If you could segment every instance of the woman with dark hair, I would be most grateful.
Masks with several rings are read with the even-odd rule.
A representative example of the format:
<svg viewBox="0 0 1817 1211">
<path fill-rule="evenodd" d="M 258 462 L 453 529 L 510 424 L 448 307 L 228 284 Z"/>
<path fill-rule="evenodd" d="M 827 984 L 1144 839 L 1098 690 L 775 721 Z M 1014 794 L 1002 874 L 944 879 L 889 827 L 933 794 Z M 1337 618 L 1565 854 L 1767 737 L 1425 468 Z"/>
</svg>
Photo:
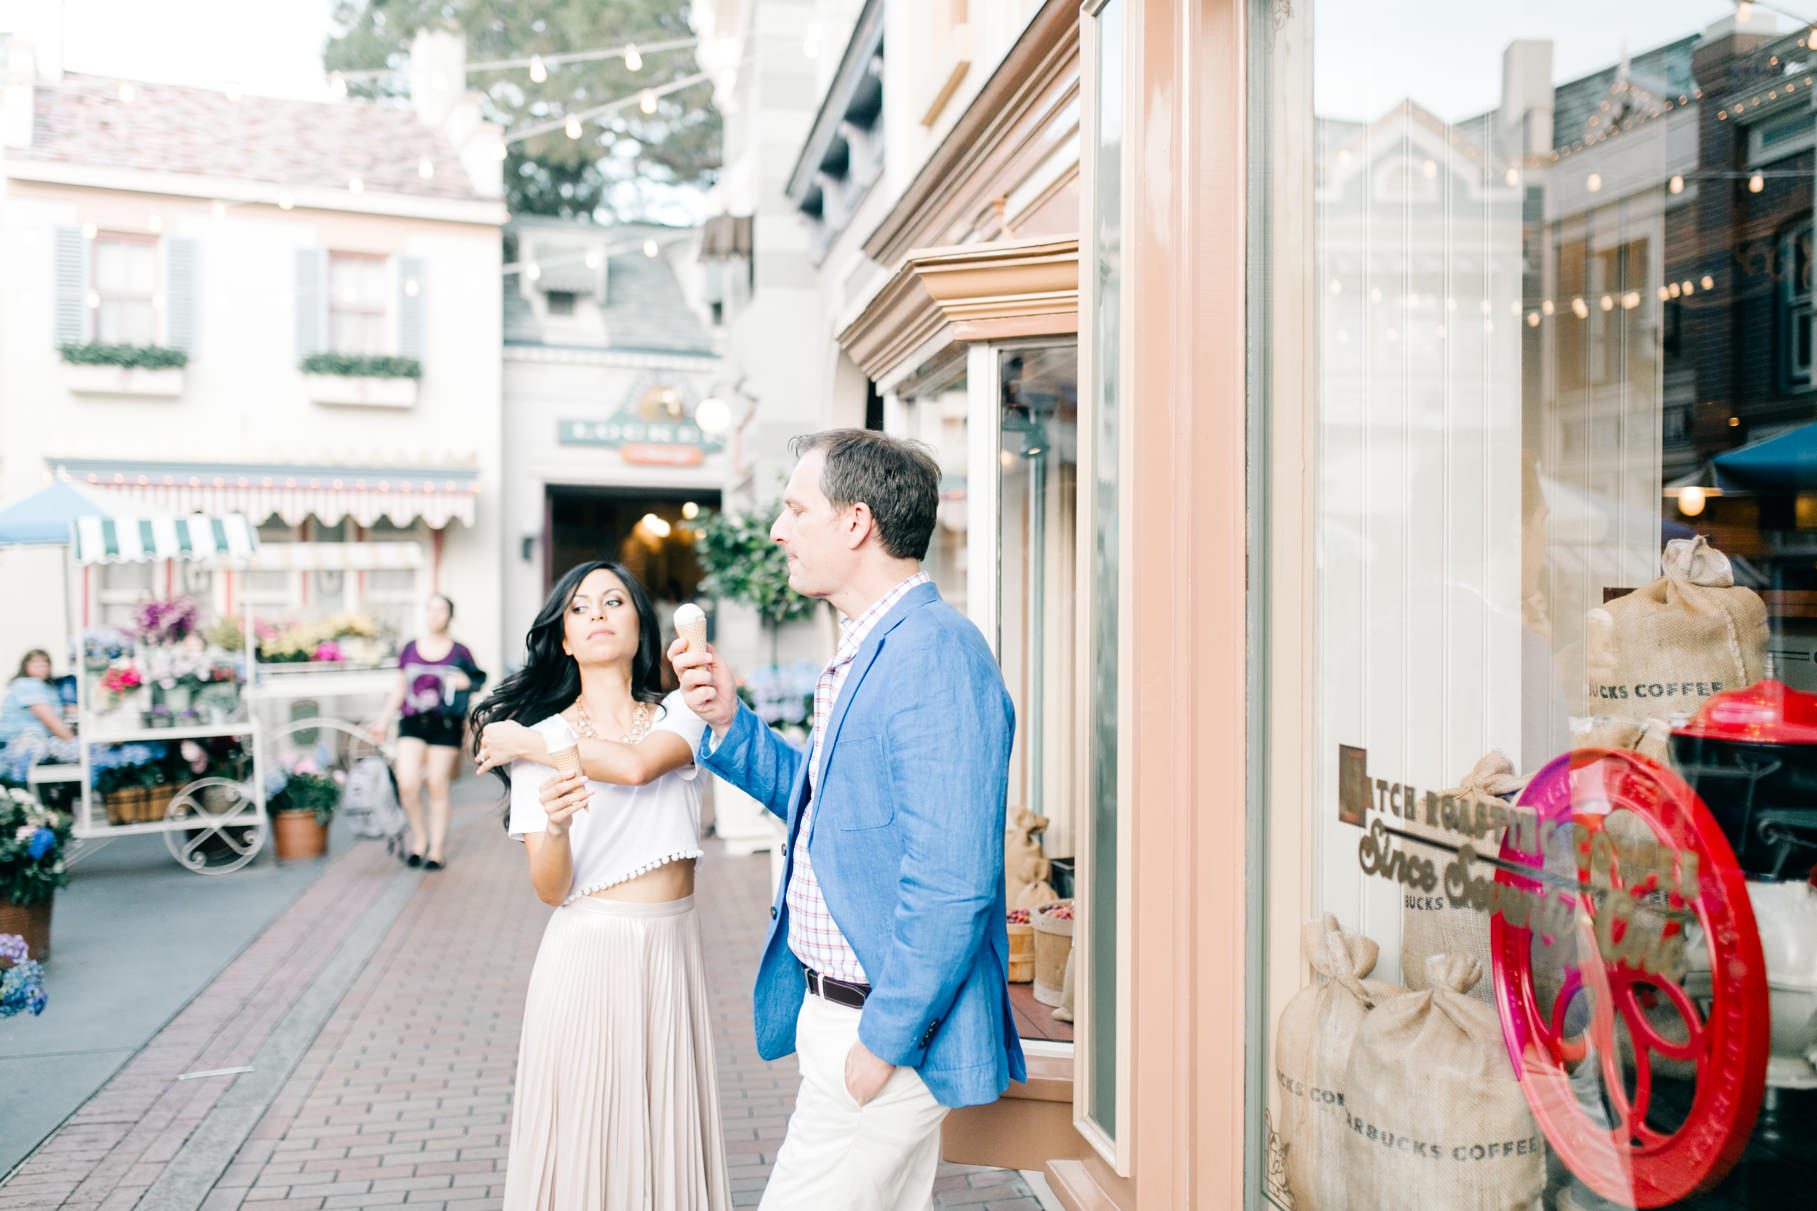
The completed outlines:
<svg viewBox="0 0 1817 1211">
<path fill-rule="evenodd" d="M 408 865 L 439 871 L 445 863 L 445 844 L 451 817 L 450 788 L 457 769 L 469 699 L 487 679 L 466 646 L 454 640 L 450 632 L 455 606 L 447 594 L 435 593 L 426 604 L 424 632 L 405 645 L 399 657 L 399 678 L 384 708 L 368 729 L 375 742 L 382 741 L 394 717 L 398 722 L 398 740 L 394 764 L 401 803 L 409 826 L 409 837 L 401 856 Z M 426 820 L 423 801 L 425 787 L 428 801 Z"/>
<path fill-rule="evenodd" d="M 664 699 L 659 685 L 663 646 L 653 608 L 643 586 L 620 564 L 598 561 L 576 566 L 561 578 L 528 632 L 526 665 L 505 680 L 474 714 L 478 769 L 497 771 L 509 786 L 508 832 L 526 845 L 530 877 L 539 898 L 556 907 L 539 948 L 526 998 L 504 1198 L 506 1211 L 639 1210 L 726 1211 L 730 1206 L 699 926 L 692 902 L 701 794 L 694 757 L 704 726 L 677 692 Z M 579 772 L 559 772 L 551 753 L 578 750 Z"/>
</svg>

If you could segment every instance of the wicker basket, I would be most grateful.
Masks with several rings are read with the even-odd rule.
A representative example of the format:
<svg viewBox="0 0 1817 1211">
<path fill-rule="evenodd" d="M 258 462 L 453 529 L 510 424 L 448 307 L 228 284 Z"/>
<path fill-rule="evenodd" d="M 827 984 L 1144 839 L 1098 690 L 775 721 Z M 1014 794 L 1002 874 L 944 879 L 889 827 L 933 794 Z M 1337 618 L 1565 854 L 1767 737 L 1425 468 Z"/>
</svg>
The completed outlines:
<svg viewBox="0 0 1817 1211">
<path fill-rule="evenodd" d="M 1010 922 L 1007 926 L 1008 936 L 1008 983 L 1030 984 L 1035 978 L 1036 963 L 1034 928 L 1032 924 Z"/>
<path fill-rule="evenodd" d="M 1070 918 L 1056 918 L 1052 912 L 1061 907 L 1072 908 L 1073 900 L 1061 900 L 1037 908 L 1031 915 L 1034 938 L 1035 965 L 1033 997 L 1044 1005 L 1057 1006 L 1062 1000 L 1065 968 L 1072 948 L 1074 921 Z"/>
<path fill-rule="evenodd" d="M 9 900 L 0 900 L 0 934 L 14 934 L 23 938 L 28 949 L 28 958 L 42 962 L 50 957 L 51 910 L 55 898 L 48 898 L 35 904 L 23 907 Z M 11 966 L 6 960 L 0 960 L 0 967 Z"/>
</svg>

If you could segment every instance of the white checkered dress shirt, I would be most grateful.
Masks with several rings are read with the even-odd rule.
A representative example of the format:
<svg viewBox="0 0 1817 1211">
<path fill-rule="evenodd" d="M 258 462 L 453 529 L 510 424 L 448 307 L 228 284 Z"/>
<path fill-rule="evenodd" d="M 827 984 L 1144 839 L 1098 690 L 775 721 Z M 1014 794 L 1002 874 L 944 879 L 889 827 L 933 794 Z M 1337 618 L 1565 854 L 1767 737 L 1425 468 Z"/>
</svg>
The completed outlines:
<svg viewBox="0 0 1817 1211">
<path fill-rule="evenodd" d="M 789 914 L 789 948 L 806 967 L 835 979 L 862 984 L 869 983 L 858 957 L 830 914 L 809 856 L 809 849 L 824 733 L 858 651 L 874 627 L 907 593 L 931 580 L 927 574 L 920 573 L 901 582 L 856 620 L 840 618 L 841 641 L 833 662 L 820 675 L 816 686 L 812 743 L 809 754 L 809 792 L 794 845 L 794 865 L 786 897 Z"/>
</svg>

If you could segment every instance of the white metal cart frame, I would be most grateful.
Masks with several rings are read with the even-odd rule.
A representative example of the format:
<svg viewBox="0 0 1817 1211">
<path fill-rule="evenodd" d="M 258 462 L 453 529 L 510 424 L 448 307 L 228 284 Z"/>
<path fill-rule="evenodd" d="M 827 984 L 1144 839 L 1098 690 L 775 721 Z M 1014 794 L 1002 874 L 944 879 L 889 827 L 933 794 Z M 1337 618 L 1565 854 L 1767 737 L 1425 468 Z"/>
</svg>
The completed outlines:
<svg viewBox="0 0 1817 1211">
<path fill-rule="evenodd" d="M 242 515 L 133 518 L 87 517 L 73 524 L 69 560 L 71 626 L 79 653 L 76 663 L 80 792 L 73 834 L 79 841 L 98 843 L 128 835 L 162 833 L 173 858 L 195 873 L 218 874 L 240 869 L 257 858 L 269 837 L 260 725 L 249 694 L 254 681 L 255 639 L 249 606 L 239 607 L 242 637 L 238 719 L 229 722 L 165 727 L 121 726 L 113 714 L 96 711 L 84 652 L 86 640 L 84 576 L 90 568 L 120 563 L 199 564 L 219 568 L 245 567 L 257 549 L 257 531 Z M 239 738 L 252 768 L 247 780 L 208 775 L 183 784 L 169 802 L 162 820 L 115 824 L 98 812 L 92 783 L 94 749 L 130 743 L 166 743 L 215 738 Z"/>
</svg>

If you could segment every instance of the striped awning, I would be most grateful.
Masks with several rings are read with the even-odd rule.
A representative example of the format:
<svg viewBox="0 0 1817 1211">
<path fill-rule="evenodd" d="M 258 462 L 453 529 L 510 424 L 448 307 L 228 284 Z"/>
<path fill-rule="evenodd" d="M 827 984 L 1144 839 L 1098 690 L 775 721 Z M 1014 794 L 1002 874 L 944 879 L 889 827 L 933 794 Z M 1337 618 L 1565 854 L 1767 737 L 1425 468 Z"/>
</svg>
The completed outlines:
<svg viewBox="0 0 1817 1211">
<path fill-rule="evenodd" d="M 424 566 L 423 550 L 418 543 L 405 541 L 372 541 L 355 543 L 264 543 L 251 557 L 246 570 L 265 572 L 304 572 L 413 570 Z"/>
<path fill-rule="evenodd" d="M 454 521 L 475 525 L 479 476 L 475 466 L 390 466 L 124 462 L 116 460 L 65 459 L 56 461 L 52 467 L 103 501 L 124 501 L 124 511 L 147 511 L 180 515 L 194 512 L 243 514 L 259 523 L 274 516 L 292 527 L 312 518 L 327 526 L 347 520 L 366 528 L 384 520 L 405 528 L 420 520 L 437 530 Z"/>
<path fill-rule="evenodd" d="M 241 566 L 254 555 L 258 545 L 256 530 L 242 515 L 200 515 L 139 518 L 84 517 L 73 524 L 75 560 L 80 565 L 136 563 L 179 560 Z"/>
</svg>

